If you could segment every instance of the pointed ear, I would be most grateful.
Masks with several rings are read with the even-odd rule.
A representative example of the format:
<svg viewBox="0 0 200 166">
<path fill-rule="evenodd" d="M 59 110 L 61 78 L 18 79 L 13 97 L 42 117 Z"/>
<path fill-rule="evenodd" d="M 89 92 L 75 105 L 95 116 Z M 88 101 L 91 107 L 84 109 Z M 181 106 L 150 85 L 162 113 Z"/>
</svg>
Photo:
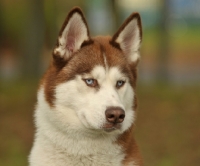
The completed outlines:
<svg viewBox="0 0 200 166">
<path fill-rule="evenodd" d="M 58 39 L 56 48 L 54 50 L 54 56 L 58 57 L 65 60 L 69 59 L 73 53 L 79 50 L 84 42 L 86 42 L 90 40 L 88 28 L 86 21 L 82 12 L 80 8 L 76 7 L 69 12 L 69 13 L 60 31 Z"/>
<path fill-rule="evenodd" d="M 112 39 L 111 42 L 112 45 L 116 47 L 121 49 L 127 57 L 130 62 L 137 62 L 140 56 L 139 55 L 139 50 L 141 42 L 142 35 L 142 31 L 140 15 L 138 13 L 134 13 L 130 15 L 115 34 Z"/>
</svg>

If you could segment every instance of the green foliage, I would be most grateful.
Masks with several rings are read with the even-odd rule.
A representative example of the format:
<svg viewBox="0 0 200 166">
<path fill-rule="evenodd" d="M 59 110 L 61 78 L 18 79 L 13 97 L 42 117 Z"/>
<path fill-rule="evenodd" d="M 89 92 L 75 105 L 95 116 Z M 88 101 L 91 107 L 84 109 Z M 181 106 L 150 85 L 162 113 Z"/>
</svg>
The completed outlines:
<svg viewBox="0 0 200 166">
<path fill-rule="evenodd" d="M 12 44 L 17 45 L 24 30 L 24 25 L 26 24 L 27 20 L 27 14 L 24 13 L 28 13 L 27 3 L 23 2 L 24 3 L 16 3 L 13 5 L 9 5 L 5 3 L 1 3 L 3 4 L 1 8 L 3 10 L 1 11 L 2 17 L 1 15 L 2 23 L 1 28 L 4 30 L 2 30 L 4 33 L 4 41 L 6 37 L 7 39 L 8 40 L 12 40 L 12 43 Z M 14 40 L 11 39 L 16 39 Z"/>
</svg>

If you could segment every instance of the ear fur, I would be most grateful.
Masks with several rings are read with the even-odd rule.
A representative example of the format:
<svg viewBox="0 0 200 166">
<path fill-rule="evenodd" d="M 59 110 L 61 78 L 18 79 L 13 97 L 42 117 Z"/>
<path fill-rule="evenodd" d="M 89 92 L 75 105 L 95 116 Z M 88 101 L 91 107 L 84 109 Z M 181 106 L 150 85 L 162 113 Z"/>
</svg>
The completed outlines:
<svg viewBox="0 0 200 166">
<path fill-rule="evenodd" d="M 84 42 L 90 40 L 88 28 L 85 18 L 80 8 L 76 7 L 69 12 L 69 13 L 60 31 L 59 36 L 57 42 L 57 47 L 55 48 L 53 53 L 54 55 L 55 56 L 65 60 L 69 59 L 73 53 L 79 50 Z"/>
<path fill-rule="evenodd" d="M 134 13 L 129 16 L 119 29 L 114 35 L 110 43 L 114 46 L 120 48 L 124 53 L 127 57 L 130 62 L 137 62 L 140 56 L 139 55 L 139 50 L 141 42 L 142 34 L 142 29 L 140 16 L 138 13 Z"/>
</svg>

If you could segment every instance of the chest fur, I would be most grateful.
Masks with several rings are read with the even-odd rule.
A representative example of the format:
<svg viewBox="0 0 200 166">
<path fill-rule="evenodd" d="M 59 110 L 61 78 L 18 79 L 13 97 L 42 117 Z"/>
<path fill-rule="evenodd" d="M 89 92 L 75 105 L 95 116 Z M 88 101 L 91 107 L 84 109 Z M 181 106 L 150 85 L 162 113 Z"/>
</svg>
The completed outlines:
<svg viewBox="0 0 200 166">
<path fill-rule="evenodd" d="M 53 142 L 49 141 L 46 140 L 41 137 L 36 140 L 34 148 L 33 148 L 31 157 L 34 161 L 34 165 L 41 166 L 57 166 L 55 165 L 64 166 L 74 166 L 72 165 L 81 166 L 122 166 L 122 162 L 124 158 L 124 155 L 122 149 L 119 145 L 102 141 L 86 141 L 88 140 L 76 142 L 77 141 L 69 140 L 66 146 L 62 146 L 62 147 L 58 144 L 54 144 Z M 63 145 L 66 143 L 62 142 Z"/>
</svg>

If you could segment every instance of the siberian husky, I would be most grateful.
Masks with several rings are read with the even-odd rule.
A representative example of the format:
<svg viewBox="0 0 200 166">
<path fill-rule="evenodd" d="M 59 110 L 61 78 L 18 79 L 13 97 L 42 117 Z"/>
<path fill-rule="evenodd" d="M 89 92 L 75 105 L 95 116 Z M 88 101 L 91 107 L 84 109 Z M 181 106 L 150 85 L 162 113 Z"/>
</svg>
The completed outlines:
<svg viewBox="0 0 200 166">
<path fill-rule="evenodd" d="M 137 101 L 135 92 L 137 73 L 137 66 L 139 59 L 139 51 L 142 34 L 140 17 L 138 13 L 134 13 L 129 16 L 119 29 L 112 37 L 106 36 L 91 37 L 88 28 L 85 18 L 80 8 L 74 7 L 69 13 L 62 27 L 57 40 L 57 44 L 53 52 L 53 58 L 50 66 L 43 78 L 39 87 L 38 94 L 38 100 L 35 112 L 35 117 L 36 131 L 34 143 L 29 158 L 29 165 L 32 166 L 142 166 L 142 160 L 133 135 L 135 117 L 135 113 L 137 106 Z"/>
</svg>

